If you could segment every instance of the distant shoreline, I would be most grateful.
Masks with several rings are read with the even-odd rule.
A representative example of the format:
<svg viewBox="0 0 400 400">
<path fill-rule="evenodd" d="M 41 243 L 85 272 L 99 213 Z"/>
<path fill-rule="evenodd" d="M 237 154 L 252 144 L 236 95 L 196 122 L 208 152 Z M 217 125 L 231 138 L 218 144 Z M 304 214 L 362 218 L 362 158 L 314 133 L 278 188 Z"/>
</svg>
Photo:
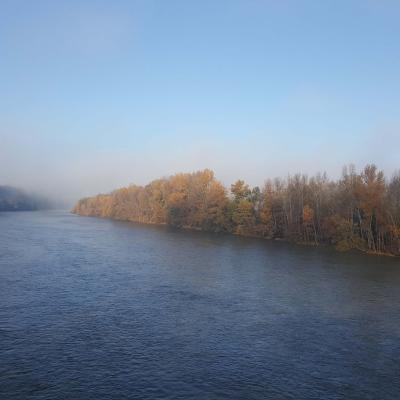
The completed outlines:
<svg viewBox="0 0 400 400">
<path fill-rule="evenodd" d="M 32 211 L 46 209 L 50 208 L 50 203 L 47 199 L 33 194 L 29 194 L 22 190 L 11 186 L 0 186 L 0 212 L 4 211 L 5 212 Z"/>
</svg>

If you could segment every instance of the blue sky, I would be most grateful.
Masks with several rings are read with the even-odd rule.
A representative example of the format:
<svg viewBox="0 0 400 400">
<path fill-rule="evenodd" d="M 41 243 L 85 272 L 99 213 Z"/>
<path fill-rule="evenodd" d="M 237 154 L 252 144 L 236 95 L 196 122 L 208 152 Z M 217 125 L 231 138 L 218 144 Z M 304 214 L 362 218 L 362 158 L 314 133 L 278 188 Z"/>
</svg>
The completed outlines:
<svg viewBox="0 0 400 400">
<path fill-rule="evenodd" d="M 66 194 L 71 198 L 108 190 L 131 182 L 142 183 L 160 176 L 208 167 L 227 185 L 237 177 L 262 186 L 264 179 L 301 171 L 311 174 L 326 170 L 331 177 L 338 177 L 343 165 L 352 162 L 361 167 L 368 162 L 375 162 L 390 175 L 400 164 L 400 5 L 397 1 L 372 0 L 354 1 L 257 1 L 151 1 L 38 1 L 1 0 L 0 8 L 0 182 Z"/>
</svg>

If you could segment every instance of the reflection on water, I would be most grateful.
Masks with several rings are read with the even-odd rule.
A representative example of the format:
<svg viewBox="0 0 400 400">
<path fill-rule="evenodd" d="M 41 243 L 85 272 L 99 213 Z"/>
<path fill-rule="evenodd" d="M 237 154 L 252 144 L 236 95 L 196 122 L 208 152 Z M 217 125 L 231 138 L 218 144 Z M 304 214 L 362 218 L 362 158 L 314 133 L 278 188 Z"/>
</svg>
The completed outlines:
<svg viewBox="0 0 400 400">
<path fill-rule="evenodd" d="M 0 213 L 0 399 L 315 399 L 399 399 L 400 388 L 400 263 L 398 259 L 360 255 L 231 236 L 169 230 L 165 228 L 81 217 L 62 212 Z"/>
</svg>

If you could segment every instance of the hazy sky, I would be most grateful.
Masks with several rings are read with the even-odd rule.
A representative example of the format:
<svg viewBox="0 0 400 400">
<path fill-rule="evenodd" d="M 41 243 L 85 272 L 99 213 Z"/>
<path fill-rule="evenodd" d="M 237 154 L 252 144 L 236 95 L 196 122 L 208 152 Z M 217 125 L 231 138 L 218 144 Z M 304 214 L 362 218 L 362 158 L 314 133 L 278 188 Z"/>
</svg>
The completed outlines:
<svg viewBox="0 0 400 400">
<path fill-rule="evenodd" d="M 0 183 L 53 192 L 71 199 L 132 183 L 143 183 L 161 176 L 208 167 L 226 184 L 240 177 L 252 184 L 262 184 L 265 178 L 301 171 L 311 174 L 323 170 L 333 177 L 339 176 L 343 164 L 353 162 L 358 167 L 373 161 L 390 175 L 400 164 L 400 2 L 380 0 L 306 1 L 293 0 L 167 1 L 82 1 L 0 0 Z"/>
</svg>

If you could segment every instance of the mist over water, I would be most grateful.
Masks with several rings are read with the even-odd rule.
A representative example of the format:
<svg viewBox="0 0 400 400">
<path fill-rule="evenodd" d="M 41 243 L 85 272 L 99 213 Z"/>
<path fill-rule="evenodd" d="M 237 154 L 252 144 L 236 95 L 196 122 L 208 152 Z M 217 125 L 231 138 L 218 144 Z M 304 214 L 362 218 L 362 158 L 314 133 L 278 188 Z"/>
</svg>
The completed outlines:
<svg viewBox="0 0 400 400">
<path fill-rule="evenodd" d="M 80 198 L 101 193 L 108 193 L 113 190 L 131 184 L 144 185 L 155 179 L 172 175 L 181 172 L 190 172 L 207 168 L 212 169 L 226 187 L 238 179 L 245 179 L 250 185 L 262 187 L 266 179 L 285 178 L 290 174 L 303 173 L 312 176 L 319 172 L 327 172 L 329 177 L 333 179 L 340 177 L 343 165 L 355 162 L 357 169 L 361 169 L 368 163 L 377 162 L 379 168 L 384 169 L 388 179 L 400 167 L 397 162 L 397 149 L 400 145 L 400 136 L 388 135 L 387 139 L 393 144 L 383 152 L 374 139 L 370 138 L 371 146 L 361 158 L 359 154 L 350 154 L 340 159 L 331 147 L 289 157 L 283 156 L 278 160 L 271 157 L 268 144 L 260 145 L 258 137 L 250 137 L 248 142 L 235 141 L 223 144 L 209 138 L 201 142 L 189 136 L 183 146 L 168 148 L 162 143 L 155 143 L 153 150 L 139 149 L 115 151 L 94 151 L 88 148 L 84 153 L 79 151 L 79 145 L 58 157 L 50 156 L 49 151 L 11 145 L 15 139 L 6 140 L 0 160 L 0 184 L 11 185 L 48 198 L 59 208 L 70 208 Z M 286 137 L 280 144 L 275 146 L 273 152 L 283 152 L 287 148 Z M 50 152 L 57 152 L 63 141 L 57 147 Z M 293 142 L 294 148 L 299 145 Z"/>
</svg>

